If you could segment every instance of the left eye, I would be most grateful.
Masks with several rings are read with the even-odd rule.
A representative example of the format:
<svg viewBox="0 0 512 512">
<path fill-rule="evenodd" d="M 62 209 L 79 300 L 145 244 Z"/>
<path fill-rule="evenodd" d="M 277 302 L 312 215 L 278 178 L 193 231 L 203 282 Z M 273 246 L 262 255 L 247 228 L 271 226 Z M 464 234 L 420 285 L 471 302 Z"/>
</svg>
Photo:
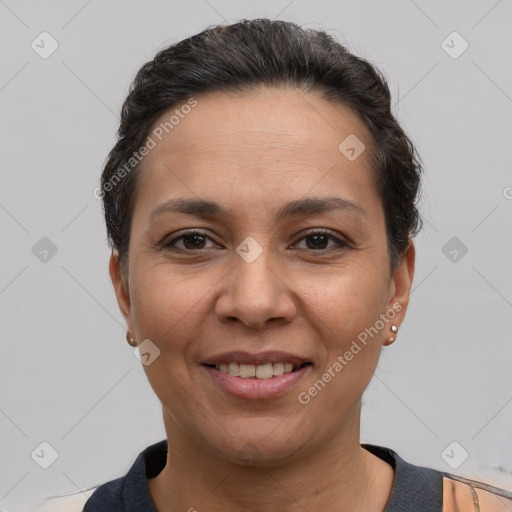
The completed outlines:
<svg viewBox="0 0 512 512">
<path fill-rule="evenodd" d="M 334 236 L 330 232 L 322 231 L 314 231 L 309 233 L 302 237 L 299 241 L 304 240 L 312 240 L 311 244 L 306 243 L 306 245 L 311 245 L 305 249 L 318 250 L 326 250 L 325 244 L 329 242 L 329 240 L 334 241 L 338 247 L 344 247 L 348 246 L 348 244 Z"/>
</svg>

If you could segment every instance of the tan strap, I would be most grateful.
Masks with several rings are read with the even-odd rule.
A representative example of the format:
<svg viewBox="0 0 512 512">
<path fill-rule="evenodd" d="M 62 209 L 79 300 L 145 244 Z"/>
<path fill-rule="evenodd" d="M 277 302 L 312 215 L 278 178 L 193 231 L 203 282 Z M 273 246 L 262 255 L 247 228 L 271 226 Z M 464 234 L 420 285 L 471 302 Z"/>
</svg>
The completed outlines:
<svg viewBox="0 0 512 512">
<path fill-rule="evenodd" d="M 512 512 L 512 499 L 478 487 L 479 484 L 475 482 L 475 486 L 470 483 L 461 482 L 443 475 L 443 505 L 442 512 Z"/>
</svg>

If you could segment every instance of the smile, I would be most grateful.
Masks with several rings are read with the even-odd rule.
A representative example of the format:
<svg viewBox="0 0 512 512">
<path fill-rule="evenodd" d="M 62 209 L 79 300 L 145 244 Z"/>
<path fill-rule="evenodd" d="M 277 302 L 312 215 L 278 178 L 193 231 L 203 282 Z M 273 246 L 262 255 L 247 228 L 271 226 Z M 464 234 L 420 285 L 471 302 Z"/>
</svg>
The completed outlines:
<svg viewBox="0 0 512 512">
<path fill-rule="evenodd" d="M 235 362 L 223 363 L 216 365 L 210 365 L 217 370 L 232 376 L 239 377 L 245 379 L 253 378 L 263 380 L 270 379 L 294 372 L 300 369 L 304 366 L 311 363 L 305 363 L 299 366 L 295 366 L 291 363 L 285 362 L 287 363 L 279 362 L 255 365 L 251 364 L 239 364 Z"/>
<path fill-rule="evenodd" d="M 264 400 L 278 397 L 291 390 L 313 369 L 313 363 L 305 358 L 289 353 L 278 351 L 269 351 L 257 354 L 240 351 L 235 352 L 227 352 L 213 356 L 203 361 L 201 366 L 209 378 L 214 383 L 216 388 L 232 396 L 247 400 Z"/>
</svg>

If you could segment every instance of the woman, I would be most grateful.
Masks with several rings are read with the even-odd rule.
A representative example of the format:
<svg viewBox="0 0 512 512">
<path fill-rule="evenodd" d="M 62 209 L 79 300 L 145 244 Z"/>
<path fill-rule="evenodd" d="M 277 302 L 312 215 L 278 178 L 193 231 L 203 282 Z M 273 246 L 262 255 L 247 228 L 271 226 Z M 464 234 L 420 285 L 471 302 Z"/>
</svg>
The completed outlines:
<svg viewBox="0 0 512 512">
<path fill-rule="evenodd" d="M 422 225 L 416 206 L 422 168 L 414 147 L 390 112 L 390 93 L 384 78 L 371 64 L 353 55 L 324 32 L 303 29 L 291 23 L 259 19 L 209 29 L 165 49 L 139 71 L 123 107 L 119 138 L 103 170 L 101 192 L 112 253 L 110 273 L 120 309 L 127 322 L 127 341 L 136 348 L 151 385 L 162 404 L 167 439 L 144 449 L 125 476 L 101 485 L 86 502 L 84 511 L 317 511 L 364 510 L 368 512 L 511 510 L 512 492 L 446 473 L 409 464 L 390 448 L 359 443 L 361 399 L 377 366 L 382 347 L 392 344 L 405 317 L 414 273 L 415 249 L 412 239 Z"/>
</svg>

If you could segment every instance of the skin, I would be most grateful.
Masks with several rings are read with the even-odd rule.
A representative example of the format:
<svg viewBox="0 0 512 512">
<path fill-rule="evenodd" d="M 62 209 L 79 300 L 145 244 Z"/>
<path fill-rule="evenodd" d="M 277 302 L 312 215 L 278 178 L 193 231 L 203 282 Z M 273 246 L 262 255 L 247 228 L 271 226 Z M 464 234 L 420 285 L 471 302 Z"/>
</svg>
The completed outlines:
<svg viewBox="0 0 512 512">
<path fill-rule="evenodd" d="M 349 108 L 291 88 L 259 88 L 240 94 L 210 93 L 196 97 L 199 104 L 144 158 L 132 220 L 128 271 L 122 278 L 115 250 L 110 261 L 110 272 L 119 306 L 132 336 L 139 341 L 149 338 L 162 352 L 144 371 L 162 406 L 170 456 L 163 471 L 147 483 L 158 510 L 239 511 L 365 510 L 372 512 L 382 511 L 391 493 L 394 475 L 392 467 L 359 446 L 361 398 L 375 371 L 383 345 L 391 335 L 390 324 L 401 325 L 406 311 L 414 272 L 414 246 L 411 239 L 402 263 L 390 273 L 383 207 L 375 187 L 369 157 L 371 138 L 363 122 Z M 313 363 L 297 386 L 283 395 L 269 400 L 245 400 L 228 395 L 215 384 L 200 363 L 214 354 L 243 349 L 249 351 L 280 350 L 306 357 Z M 361 331 L 371 326 L 397 302 L 403 308 L 306 406 L 297 400 L 298 392 L 306 391 L 346 352 Z M 286 202 L 304 197 L 341 197 L 359 205 L 366 213 L 338 210 L 276 220 L 273 213 Z M 226 220 L 169 212 L 150 222 L 151 210 L 169 198 L 211 199 L 233 212 Z M 367 147 L 360 157 L 350 162 L 337 148 L 349 134 L 355 134 Z M 262 247 L 263 253 L 250 264 L 238 255 L 236 247 L 249 235 Z M 205 233 L 207 238 L 178 240 L 174 249 L 161 247 L 193 227 Z M 333 237 L 305 238 L 309 228 L 322 228 L 349 245 L 339 247 Z M 170 119 L 167 111 L 154 124 Z"/>
</svg>

